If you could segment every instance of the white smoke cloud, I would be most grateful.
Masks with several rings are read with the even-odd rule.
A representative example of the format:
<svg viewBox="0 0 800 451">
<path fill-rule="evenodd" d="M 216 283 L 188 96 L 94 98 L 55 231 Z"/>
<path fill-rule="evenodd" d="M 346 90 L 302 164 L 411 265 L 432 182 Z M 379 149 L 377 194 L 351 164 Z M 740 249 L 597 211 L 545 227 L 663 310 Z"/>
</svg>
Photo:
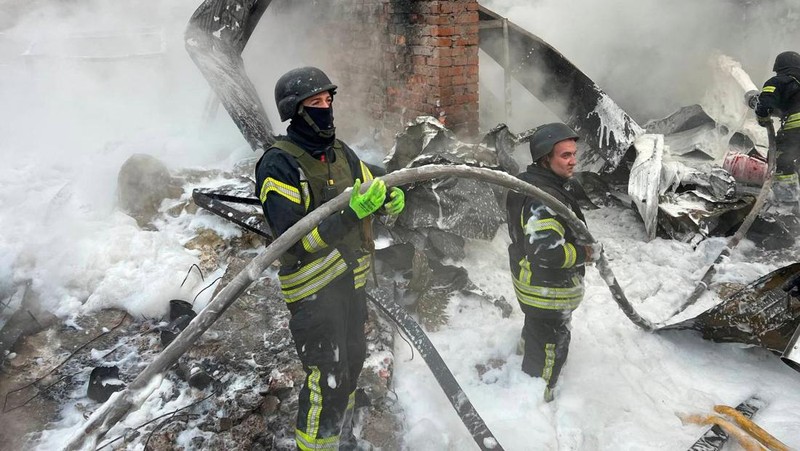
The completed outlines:
<svg viewBox="0 0 800 451">
<path fill-rule="evenodd" d="M 183 248 L 176 237 L 140 230 L 132 219 L 116 210 L 116 176 L 123 162 L 134 153 L 152 154 L 173 170 L 191 167 L 230 169 L 236 161 L 255 156 L 221 106 L 210 124 L 202 120 L 212 89 L 185 52 L 183 35 L 189 19 L 203 0 L 87 0 L 83 1 L 43 0 L 27 2 L 0 0 L 0 159 L 0 270 L 0 302 L 27 280 L 46 308 L 63 315 L 76 312 L 82 303 L 95 307 L 124 306 L 132 311 L 153 316 L 163 306 L 155 304 L 179 284 L 194 258 Z M 318 25 L 307 17 L 311 3 L 276 0 L 268 7 L 243 55 L 246 67 L 277 133 L 283 132 L 274 103 L 273 88 L 278 76 L 295 66 L 327 64 L 319 55 L 325 50 L 306 39 L 304 34 Z"/>
<path fill-rule="evenodd" d="M 640 123 L 666 116 L 679 107 L 699 102 L 712 79 L 707 60 L 720 52 L 740 62 L 756 83 L 760 84 L 770 76 L 772 61 L 779 52 L 791 49 L 800 50 L 800 4 L 789 0 L 769 1 L 747 0 L 712 0 L 699 2 L 690 0 L 661 1 L 657 0 L 612 0 L 600 2 L 589 0 L 558 1 L 554 0 L 485 0 L 481 3 L 550 43 L 590 77 Z"/>
</svg>

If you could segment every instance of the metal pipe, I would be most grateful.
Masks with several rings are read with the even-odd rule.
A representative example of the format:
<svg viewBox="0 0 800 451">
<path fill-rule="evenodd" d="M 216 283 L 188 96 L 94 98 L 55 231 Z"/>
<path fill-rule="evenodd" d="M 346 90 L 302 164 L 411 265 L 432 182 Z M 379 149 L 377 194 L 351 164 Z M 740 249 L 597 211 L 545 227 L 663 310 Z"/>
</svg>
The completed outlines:
<svg viewBox="0 0 800 451">
<path fill-rule="evenodd" d="M 505 111 L 506 123 L 509 123 L 512 112 L 511 95 L 511 68 L 509 35 L 508 24 L 508 19 L 503 17 L 502 22 L 503 27 L 504 57 L 503 65 L 504 71 L 504 85 Z"/>
</svg>

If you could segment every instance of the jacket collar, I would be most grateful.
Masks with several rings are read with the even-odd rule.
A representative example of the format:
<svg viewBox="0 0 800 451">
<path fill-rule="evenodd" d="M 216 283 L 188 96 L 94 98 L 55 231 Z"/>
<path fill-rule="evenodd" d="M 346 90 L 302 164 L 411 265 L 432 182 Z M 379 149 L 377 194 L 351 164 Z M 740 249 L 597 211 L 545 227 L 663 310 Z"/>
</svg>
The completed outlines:
<svg viewBox="0 0 800 451">
<path fill-rule="evenodd" d="M 527 166 L 526 172 L 539 178 L 547 180 L 559 186 L 563 186 L 567 183 L 569 179 L 560 176 L 555 173 L 551 170 L 534 164 L 531 164 Z"/>
</svg>

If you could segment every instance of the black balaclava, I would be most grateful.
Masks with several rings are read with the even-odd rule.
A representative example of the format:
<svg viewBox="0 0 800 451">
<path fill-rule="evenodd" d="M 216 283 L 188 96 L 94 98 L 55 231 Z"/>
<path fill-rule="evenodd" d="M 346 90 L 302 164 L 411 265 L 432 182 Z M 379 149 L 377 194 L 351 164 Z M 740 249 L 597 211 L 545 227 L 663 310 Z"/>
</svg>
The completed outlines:
<svg viewBox="0 0 800 451">
<path fill-rule="evenodd" d="M 333 113 L 333 107 L 325 108 L 319 108 L 307 106 L 300 106 L 297 113 L 292 117 L 291 122 L 287 129 L 287 135 L 294 141 L 309 152 L 312 156 L 317 157 L 331 147 L 335 140 L 335 131 Z M 332 152 L 329 152 L 328 158 L 333 158 Z"/>
</svg>

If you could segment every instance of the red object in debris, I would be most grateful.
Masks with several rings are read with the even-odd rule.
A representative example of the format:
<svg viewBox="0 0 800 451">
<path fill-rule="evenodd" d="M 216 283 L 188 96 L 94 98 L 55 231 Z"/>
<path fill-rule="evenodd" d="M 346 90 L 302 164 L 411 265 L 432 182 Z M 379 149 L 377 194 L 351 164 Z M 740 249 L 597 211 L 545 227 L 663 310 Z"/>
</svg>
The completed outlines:
<svg viewBox="0 0 800 451">
<path fill-rule="evenodd" d="M 762 185 L 767 176 L 767 163 L 764 159 L 737 152 L 729 151 L 724 158 L 723 169 L 727 170 L 737 181 L 741 182 Z"/>
</svg>

